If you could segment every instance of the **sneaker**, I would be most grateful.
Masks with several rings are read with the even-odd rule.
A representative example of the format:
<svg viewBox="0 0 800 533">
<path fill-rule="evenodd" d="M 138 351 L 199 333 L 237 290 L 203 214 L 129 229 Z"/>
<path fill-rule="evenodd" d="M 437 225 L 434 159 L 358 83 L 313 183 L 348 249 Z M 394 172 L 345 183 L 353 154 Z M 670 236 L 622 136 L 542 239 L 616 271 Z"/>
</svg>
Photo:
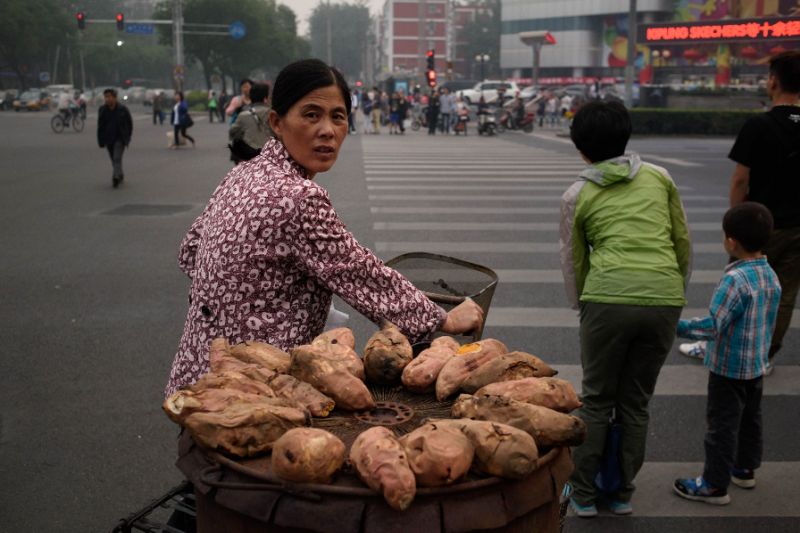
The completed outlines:
<svg viewBox="0 0 800 533">
<path fill-rule="evenodd" d="M 562 504 L 568 501 L 573 491 L 571 485 L 568 481 L 564 486 L 561 494 L 559 499 L 559 503 Z"/>
<path fill-rule="evenodd" d="M 633 509 L 631 503 L 622 501 L 612 500 L 609 504 L 609 508 L 613 514 L 618 515 L 629 515 L 633 513 Z"/>
<path fill-rule="evenodd" d="M 113 188 L 117 188 L 121 180 L 117 177 L 113 177 L 112 180 L 112 186 Z"/>
<path fill-rule="evenodd" d="M 685 343 L 679 345 L 679 352 L 683 355 L 692 358 L 699 359 L 703 359 L 705 355 L 707 341 L 698 341 L 694 343 Z"/>
<path fill-rule="evenodd" d="M 570 505 L 573 509 L 575 513 L 578 517 L 585 518 L 592 518 L 598 516 L 598 510 L 594 504 L 586 505 L 582 505 L 576 502 L 574 499 L 570 498 Z"/>
<path fill-rule="evenodd" d="M 701 476 L 695 479 L 690 478 L 686 479 L 676 479 L 673 485 L 674 492 L 681 497 L 689 500 L 702 502 L 717 505 L 727 505 L 730 501 L 730 497 L 725 490 L 711 487 Z"/>
<path fill-rule="evenodd" d="M 754 489 L 756 484 L 754 470 L 733 468 L 731 471 L 731 482 L 741 488 L 750 489 Z"/>
</svg>

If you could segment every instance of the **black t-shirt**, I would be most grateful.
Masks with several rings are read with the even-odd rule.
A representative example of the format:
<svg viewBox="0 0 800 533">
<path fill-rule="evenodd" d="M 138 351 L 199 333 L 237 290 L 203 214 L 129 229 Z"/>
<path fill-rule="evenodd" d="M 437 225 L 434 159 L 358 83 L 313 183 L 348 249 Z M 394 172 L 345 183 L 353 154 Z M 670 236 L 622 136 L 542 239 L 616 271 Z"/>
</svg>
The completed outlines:
<svg viewBox="0 0 800 533">
<path fill-rule="evenodd" d="M 773 215 L 776 228 L 800 227 L 800 107 L 794 106 L 782 105 L 748 120 L 742 128 L 728 157 L 734 161 L 750 169 L 748 200 L 759 202 L 768 207 Z"/>
</svg>

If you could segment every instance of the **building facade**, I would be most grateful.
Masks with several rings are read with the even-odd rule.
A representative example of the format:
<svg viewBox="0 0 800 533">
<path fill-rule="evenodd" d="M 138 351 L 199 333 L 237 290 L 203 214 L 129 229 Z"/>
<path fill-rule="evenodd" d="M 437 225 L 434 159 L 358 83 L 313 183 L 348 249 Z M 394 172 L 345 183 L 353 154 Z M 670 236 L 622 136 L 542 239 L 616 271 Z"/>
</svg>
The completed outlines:
<svg viewBox="0 0 800 533">
<path fill-rule="evenodd" d="M 452 30 L 451 26 L 452 4 L 450 0 L 386 0 L 378 24 L 379 57 L 382 76 L 407 75 L 423 75 L 426 68 L 426 50 L 435 50 L 436 71 L 442 73 L 446 72 L 452 40 Z"/>
</svg>

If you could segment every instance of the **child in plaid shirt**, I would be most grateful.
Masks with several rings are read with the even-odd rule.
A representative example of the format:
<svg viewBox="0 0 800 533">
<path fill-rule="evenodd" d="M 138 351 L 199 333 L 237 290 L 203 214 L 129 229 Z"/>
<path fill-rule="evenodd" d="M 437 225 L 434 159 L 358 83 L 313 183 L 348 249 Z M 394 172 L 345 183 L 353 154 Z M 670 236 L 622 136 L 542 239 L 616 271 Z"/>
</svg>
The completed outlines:
<svg viewBox="0 0 800 533">
<path fill-rule="evenodd" d="M 730 500 L 727 490 L 731 482 L 743 488 L 753 488 L 755 484 L 754 470 L 760 466 L 762 451 L 762 430 L 761 411 L 762 383 L 782 289 L 776 275 L 761 252 L 768 240 L 773 227 L 773 219 L 768 209 L 760 203 L 746 202 L 729 209 L 723 218 L 724 248 L 736 260 L 728 265 L 711 301 L 710 316 L 679 321 L 677 336 L 698 340 L 709 340 L 703 364 L 709 369 L 707 409 L 707 430 L 704 442 L 706 461 L 701 477 L 675 480 L 674 489 L 677 494 L 686 499 L 720 505 L 728 504 Z"/>
</svg>

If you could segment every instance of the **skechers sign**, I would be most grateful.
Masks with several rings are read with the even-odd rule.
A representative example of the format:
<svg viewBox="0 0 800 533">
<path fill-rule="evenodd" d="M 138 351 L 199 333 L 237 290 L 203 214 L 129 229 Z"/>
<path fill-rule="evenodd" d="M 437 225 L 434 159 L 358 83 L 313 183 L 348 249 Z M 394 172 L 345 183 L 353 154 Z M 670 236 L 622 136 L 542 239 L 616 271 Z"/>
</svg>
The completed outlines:
<svg viewBox="0 0 800 533">
<path fill-rule="evenodd" d="M 800 17 L 788 17 L 768 19 L 735 19 L 710 22 L 706 21 L 698 22 L 650 24 L 639 26 L 639 44 L 657 45 L 662 44 L 701 42 L 767 41 L 780 40 L 800 40 Z"/>
</svg>

